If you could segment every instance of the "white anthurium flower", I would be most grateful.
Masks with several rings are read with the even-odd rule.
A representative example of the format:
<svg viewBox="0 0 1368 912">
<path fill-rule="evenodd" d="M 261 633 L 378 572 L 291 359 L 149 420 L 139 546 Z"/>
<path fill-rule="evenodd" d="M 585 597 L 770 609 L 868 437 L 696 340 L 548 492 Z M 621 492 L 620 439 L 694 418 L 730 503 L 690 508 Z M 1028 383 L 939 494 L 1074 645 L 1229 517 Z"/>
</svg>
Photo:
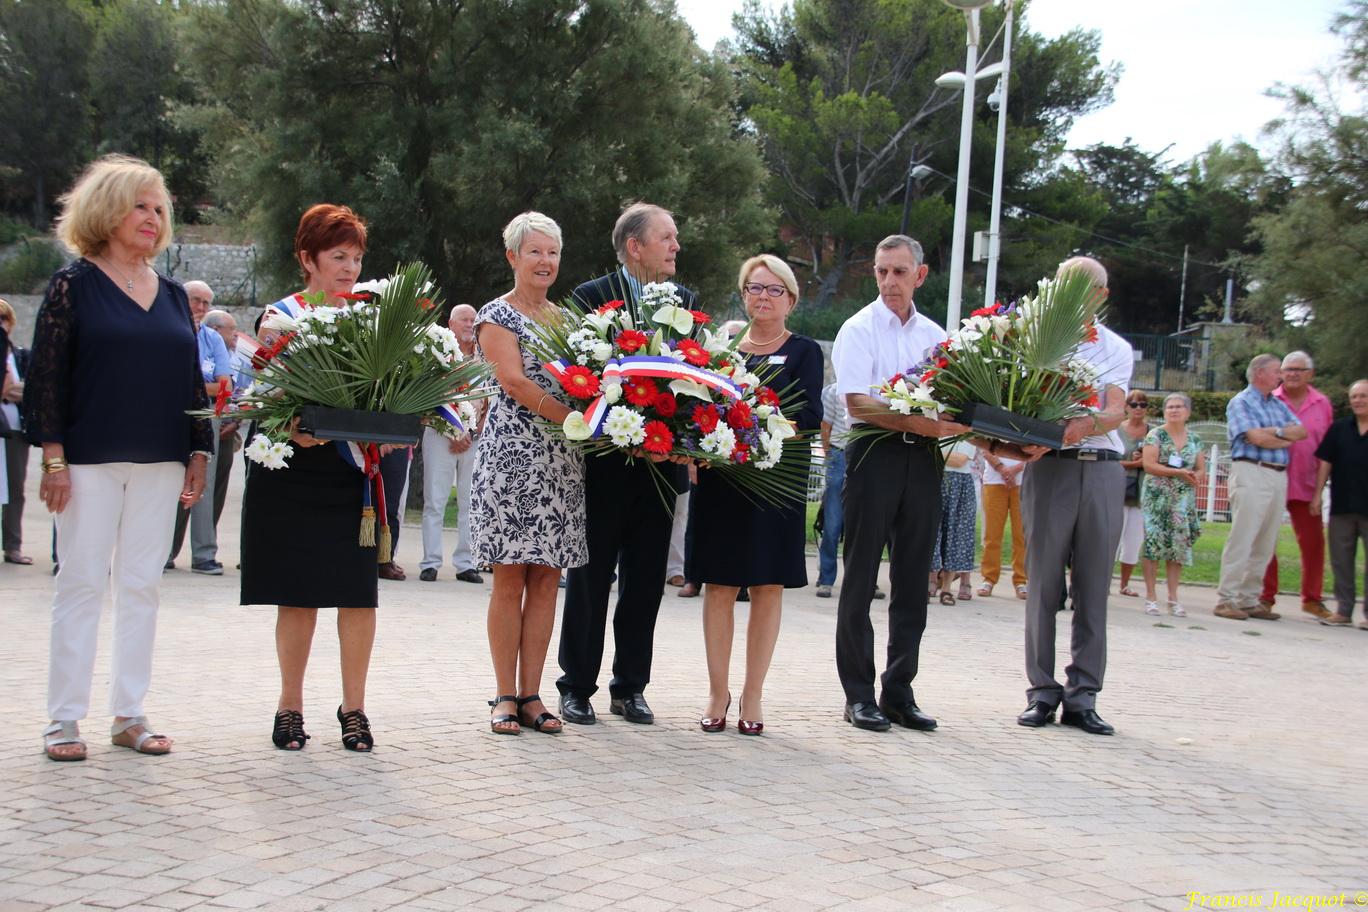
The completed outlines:
<svg viewBox="0 0 1368 912">
<path fill-rule="evenodd" d="M 781 442 L 786 439 L 795 435 L 796 431 L 793 422 L 776 412 L 769 415 L 766 419 L 766 427 L 769 437 Z"/>
<path fill-rule="evenodd" d="M 711 390 L 706 386 L 696 381 L 682 378 L 670 381 L 669 386 L 670 390 L 677 395 L 687 395 L 708 402 L 712 399 Z"/>
<path fill-rule="evenodd" d="M 656 310 L 652 316 L 652 320 L 658 325 L 672 328 L 679 336 L 686 336 L 693 330 L 694 318 L 690 311 L 681 307 L 667 304 Z"/>
<path fill-rule="evenodd" d="M 568 440 L 580 441 L 588 439 L 591 435 L 591 429 L 583 413 L 579 411 L 573 411 L 563 420 L 562 427 L 563 432 Z"/>
</svg>

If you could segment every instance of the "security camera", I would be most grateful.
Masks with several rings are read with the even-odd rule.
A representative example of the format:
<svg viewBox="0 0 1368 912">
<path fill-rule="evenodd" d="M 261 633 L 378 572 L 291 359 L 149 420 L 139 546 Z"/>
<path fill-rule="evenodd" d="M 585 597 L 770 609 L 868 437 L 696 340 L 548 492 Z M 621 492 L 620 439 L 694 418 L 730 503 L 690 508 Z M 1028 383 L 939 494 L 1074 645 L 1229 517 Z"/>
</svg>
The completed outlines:
<svg viewBox="0 0 1368 912">
<path fill-rule="evenodd" d="M 1001 93 L 997 88 L 987 96 L 986 100 L 989 109 L 994 112 L 998 112 L 1001 107 Z"/>
</svg>

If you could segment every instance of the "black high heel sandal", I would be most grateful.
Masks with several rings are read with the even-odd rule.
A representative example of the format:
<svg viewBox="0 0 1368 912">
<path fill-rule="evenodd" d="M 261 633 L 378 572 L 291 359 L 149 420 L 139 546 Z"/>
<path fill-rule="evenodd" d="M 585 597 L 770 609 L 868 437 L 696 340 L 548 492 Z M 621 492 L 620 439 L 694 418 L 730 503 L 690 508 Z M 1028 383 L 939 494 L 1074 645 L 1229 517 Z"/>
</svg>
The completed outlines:
<svg viewBox="0 0 1368 912">
<path fill-rule="evenodd" d="M 539 693 L 524 697 L 517 698 L 516 703 L 519 710 L 519 724 L 531 724 L 534 730 L 540 733 L 551 734 L 559 734 L 563 729 L 560 718 L 545 710 L 529 723 L 525 723 L 521 717 L 522 708 L 529 703 L 541 701 Z M 556 723 L 556 727 L 545 727 L 552 722 Z"/>
<path fill-rule="evenodd" d="M 276 747 L 283 750 L 296 751 L 303 749 L 305 742 L 311 737 L 304 731 L 302 713 L 294 710 L 280 710 L 275 714 L 272 740 Z"/>
<path fill-rule="evenodd" d="M 374 746 L 374 740 L 370 728 L 368 719 L 363 711 L 359 709 L 344 713 L 339 705 L 337 712 L 337 717 L 341 727 L 341 739 L 345 748 L 352 751 L 367 752 Z"/>
<path fill-rule="evenodd" d="M 508 714 L 493 715 L 490 721 L 491 729 L 495 734 L 508 735 L 519 735 L 521 731 L 521 722 L 518 714 Z M 491 708 L 506 702 L 511 702 L 517 705 L 518 701 L 517 695 L 499 695 L 487 703 Z M 509 726 L 510 724 L 518 726 L 501 728 L 498 726 Z"/>
</svg>

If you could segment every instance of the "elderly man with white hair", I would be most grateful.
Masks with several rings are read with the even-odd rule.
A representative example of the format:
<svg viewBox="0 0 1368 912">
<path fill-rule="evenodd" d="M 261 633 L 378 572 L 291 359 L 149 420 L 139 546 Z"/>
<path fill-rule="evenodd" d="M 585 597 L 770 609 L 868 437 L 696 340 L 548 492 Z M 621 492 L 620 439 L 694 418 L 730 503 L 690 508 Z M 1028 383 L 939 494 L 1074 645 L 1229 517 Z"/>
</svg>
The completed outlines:
<svg viewBox="0 0 1368 912">
<path fill-rule="evenodd" d="M 1311 384 L 1314 374 L 1314 362 L 1307 352 L 1294 351 L 1284 357 L 1281 366 L 1281 384 L 1272 394 L 1285 403 L 1307 430 L 1306 438 L 1296 441 L 1288 448 L 1289 456 L 1286 509 L 1291 520 L 1300 553 L 1301 569 L 1301 610 L 1313 618 L 1324 619 L 1331 615 L 1322 601 L 1325 558 L 1325 532 L 1321 512 L 1308 509 L 1314 494 L 1318 462 L 1315 453 L 1334 420 L 1334 411 L 1329 399 Z M 1259 605 L 1272 610 L 1279 587 L 1278 559 L 1275 554 L 1269 562 L 1264 575 Z"/>
<path fill-rule="evenodd" d="M 431 428 L 424 429 L 421 447 L 423 455 L 423 501 L 422 524 L 423 557 L 420 563 L 420 581 L 435 582 L 443 562 L 442 528 L 445 511 L 454 483 L 457 497 L 457 543 L 450 557 L 458 581 L 479 584 L 484 582 L 475 565 L 470 546 L 471 483 L 476 453 L 475 447 L 488 399 L 474 403 L 480 418 L 463 436 L 449 440 Z M 447 324 L 457 339 L 463 358 L 474 357 L 477 311 L 469 304 L 458 304 L 452 310 Z"/>
<path fill-rule="evenodd" d="M 223 310 L 210 310 L 215 294 L 207 283 L 193 279 L 185 284 L 192 319 L 196 327 L 201 370 L 211 402 L 224 386 L 231 390 L 235 372 L 226 333 L 230 328 L 235 340 L 236 326 L 232 316 Z M 188 520 L 191 532 L 191 570 L 196 573 L 222 576 L 223 566 L 216 560 L 217 544 L 214 509 L 215 489 L 219 459 L 221 422 L 215 418 L 213 425 L 215 448 L 207 470 L 203 497 L 188 511 L 177 505 L 171 549 L 164 569 L 173 569 L 175 560 L 183 544 Z"/>
<path fill-rule="evenodd" d="M 1308 438 L 1307 429 L 1283 400 L 1272 395 L 1279 382 L 1280 360 L 1272 354 L 1260 354 L 1250 361 L 1246 374 L 1249 385 L 1228 402 L 1226 413 L 1232 463 L 1229 482 L 1232 523 L 1222 556 L 1215 616 L 1235 620 L 1255 619 L 1276 620 L 1281 616 L 1258 601 L 1262 576 L 1275 549 L 1281 517 L 1288 492 L 1287 471 L 1292 443 Z"/>
</svg>

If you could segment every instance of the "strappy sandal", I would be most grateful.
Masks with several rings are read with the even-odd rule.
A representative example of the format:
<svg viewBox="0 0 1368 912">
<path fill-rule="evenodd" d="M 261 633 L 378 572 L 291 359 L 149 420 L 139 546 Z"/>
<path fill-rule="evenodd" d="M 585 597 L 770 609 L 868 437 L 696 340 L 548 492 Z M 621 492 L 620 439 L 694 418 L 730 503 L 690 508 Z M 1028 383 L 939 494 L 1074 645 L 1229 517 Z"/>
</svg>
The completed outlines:
<svg viewBox="0 0 1368 912">
<path fill-rule="evenodd" d="M 1154 601 L 1146 601 L 1144 605 L 1144 613 L 1151 616 L 1160 616 L 1161 612 L 1156 602 Z"/>
<path fill-rule="evenodd" d="M 548 711 L 544 711 L 528 723 L 522 717 L 522 708 L 528 704 L 542 700 L 538 693 L 524 697 L 517 698 L 515 702 L 519 710 L 519 724 L 530 724 L 536 732 L 548 734 L 559 734 L 563 729 L 563 725 L 560 719 Z"/>
<path fill-rule="evenodd" d="M 125 747 L 142 754 L 153 755 L 163 755 L 170 752 L 172 742 L 170 738 L 153 732 L 145 716 L 139 716 L 121 721 L 115 721 L 111 727 L 111 743 L 116 746 Z M 128 730 L 139 727 L 143 729 L 141 733 L 134 735 Z M 148 745 L 152 740 L 161 740 L 164 744 Z"/>
<path fill-rule="evenodd" d="M 977 591 L 977 595 L 981 597 L 992 597 L 993 585 L 994 584 L 984 583 L 980 585 Z"/>
<path fill-rule="evenodd" d="M 956 602 L 955 596 L 950 591 L 946 590 L 940 593 L 939 600 L 940 604 L 944 606 L 954 606 Z"/>
<path fill-rule="evenodd" d="M 294 710 L 280 710 L 275 714 L 272 740 L 276 747 L 285 750 L 295 751 L 302 750 L 310 736 L 304 731 L 302 713 Z"/>
<path fill-rule="evenodd" d="M 349 750 L 359 752 L 369 752 L 374 745 L 374 741 L 370 728 L 368 719 L 364 712 L 359 709 L 344 713 L 339 705 L 337 712 L 337 717 L 341 727 L 341 737 L 344 747 Z"/>
<path fill-rule="evenodd" d="M 1187 613 L 1184 607 L 1180 603 L 1173 601 L 1169 601 L 1168 606 L 1169 614 L 1174 617 L 1181 618 L 1187 617 Z"/>
<path fill-rule="evenodd" d="M 492 716 L 490 720 L 491 729 L 495 734 L 508 735 L 521 735 L 521 722 L 517 713 L 510 714 L 506 713 Z M 516 695 L 499 695 L 487 703 L 491 708 L 496 707 L 500 704 L 510 702 L 518 706 L 518 699 Z"/>
<path fill-rule="evenodd" d="M 972 600 L 971 584 L 967 579 L 960 582 L 957 595 L 957 599 L 961 601 L 967 601 Z"/>
<path fill-rule="evenodd" d="M 87 755 L 87 744 L 79 735 L 78 721 L 53 721 L 43 732 L 45 754 L 49 759 L 60 762 L 81 761 L 85 760 Z M 54 752 L 54 748 L 72 744 L 81 746 L 79 751 L 63 752 Z"/>
</svg>

